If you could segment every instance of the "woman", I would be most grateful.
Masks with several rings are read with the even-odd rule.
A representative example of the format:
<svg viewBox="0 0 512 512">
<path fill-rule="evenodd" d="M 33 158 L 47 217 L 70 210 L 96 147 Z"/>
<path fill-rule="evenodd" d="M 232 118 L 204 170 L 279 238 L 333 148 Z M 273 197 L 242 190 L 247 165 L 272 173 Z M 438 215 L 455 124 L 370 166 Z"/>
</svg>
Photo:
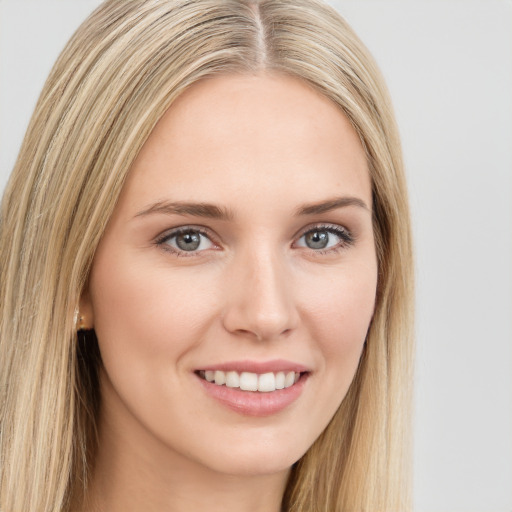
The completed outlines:
<svg viewBox="0 0 512 512">
<path fill-rule="evenodd" d="M 246 2 L 113 0 L 105 2 L 78 30 L 57 62 L 42 93 L 1 206 L 1 510 L 5 512 L 74 510 L 259 510 L 263 511 L 409 510 L 408 424 L 410 395 L 412 270 L 407 201 L 398 137 L 382 78 L 360 41 L 334 11 L 316 0 Z"/>
</svg>

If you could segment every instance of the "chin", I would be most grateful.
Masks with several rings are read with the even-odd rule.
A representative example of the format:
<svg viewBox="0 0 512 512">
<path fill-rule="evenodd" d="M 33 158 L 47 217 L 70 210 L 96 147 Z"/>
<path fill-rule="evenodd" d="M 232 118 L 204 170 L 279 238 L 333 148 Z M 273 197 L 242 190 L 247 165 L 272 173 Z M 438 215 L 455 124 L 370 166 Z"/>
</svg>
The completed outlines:
<svg viewBox="0 0 512 512">
<path fill-rule="evenodd" d="M 203 452 L 200 462 L 203 466 L 209 467 L 216 472 L 236 476 L 264 476 L 288 471 L 304 454 L 310 448 L 310 443 L 297 443 L 297 435 L 288 435 L 271 440 L 264 436 L 260 436 L 255 432 L 253 437 L 250 441 L 235 440 L 217 445 L 216 449 L 212 451 L 208 450 L 208 456 Z M 288 443 L 293 440 L 293 444 Z"/>
<path fill-rule="evenodd" d="M 228 475 L 244 477 L 245 476 L 260 476 L 271 475 L 285 472 L 289 470 L 292 466 L 300 457 L 290 455 L 284 456 L 273 453 L 271 455 L 265 452 L 257 453 L 227 455 L 225 459 L 221 461 L 217 461 L 209 467 L 216 472 Z"/>
</svg>

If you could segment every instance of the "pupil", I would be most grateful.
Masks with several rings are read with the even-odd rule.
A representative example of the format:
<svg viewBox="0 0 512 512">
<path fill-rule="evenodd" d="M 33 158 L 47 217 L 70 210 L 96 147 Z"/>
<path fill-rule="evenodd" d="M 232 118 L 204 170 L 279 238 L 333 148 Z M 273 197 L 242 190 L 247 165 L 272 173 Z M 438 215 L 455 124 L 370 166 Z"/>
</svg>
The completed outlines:
<svg viewBox="0 0 512 512">
<path fill-rule="evenodd" d="M 327 231 L 314 231 L 306 234 L 306 244 L 309 248 L 316 249 L 321 249 L 326 247 L 328 243 L 328 239 L 329 237 Z"/>
<path fill-rule="evenodd" d="M 181 250 L 187 251 L 191 251 L 195 250 L 199 247 L 200 243 L 200 234 L 193 232 L 189 232 L 176 236 L 176 243 Z"/>
</svg>

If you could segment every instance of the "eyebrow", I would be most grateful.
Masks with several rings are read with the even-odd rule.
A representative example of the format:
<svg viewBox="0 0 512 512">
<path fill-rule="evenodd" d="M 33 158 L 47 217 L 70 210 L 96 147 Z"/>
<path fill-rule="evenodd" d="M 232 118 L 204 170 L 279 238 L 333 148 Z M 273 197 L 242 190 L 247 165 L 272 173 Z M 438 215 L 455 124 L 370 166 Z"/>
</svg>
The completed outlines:
<svg viewBox="0 0 512 512">
<path fill-rule="evenodd" d="M 343 197 L 339 197 L 316 203 L 307 204 L 300 207 L 296 213 L 297 216 L 306 215 L 312 215 L 325 213 L 341 208 L 349 206 L 357 206 L 371 212 L 371 211 L 364 201 L 356 197 L 345 196 Z"/>
<path fill-rule="evenodd" d="M 139 217 L 157 213 L 171 215 L 187 215 L 222 220 L 232 220 L 235 216 L 231 210 L 210 203 L 178 202 L 160 201 L 137 213 L 134 217 Z M 296 211 L 295 216 L 305 216 L 326 213 L 341 208 L 349 206 L 356 206 L 371 211 L 364 201 L 356 197 L 339 197 L 320 202 L 302 205 Z"/>
<path fill-rule="evenodd" d="M 181 202 L 176 202 L 160 201 L 137 213 L 135 217 L 145 216 L 151 214 L 157 213 L 171 215 L 171 214 L 180 215 L 188 215 L 223 220 L 231 220 L 234 216 L 232 212 L 228 209 L 207 203 Z"/>
</svg>

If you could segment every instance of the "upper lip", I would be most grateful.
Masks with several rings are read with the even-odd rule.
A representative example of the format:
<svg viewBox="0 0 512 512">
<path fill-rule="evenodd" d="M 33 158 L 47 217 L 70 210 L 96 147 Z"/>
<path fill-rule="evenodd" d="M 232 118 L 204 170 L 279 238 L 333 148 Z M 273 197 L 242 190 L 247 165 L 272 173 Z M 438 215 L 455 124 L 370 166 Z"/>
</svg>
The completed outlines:
<svg viewBox="0 0 512 512">
<path fill-rule="evenodd" d="M 246 372 L 261 374 L 272 372 L 288 372 L 293 371 L 297 373 L 309 372 L 311 370 L 304 365 L 291 361 L 280 359 L 264 361 L 245 360 L 237 361 L 232 361 L 210 365 L 198 368 L 196 370 L 213 371 L 235 371 L 239 373 Z"/>
</svg>

